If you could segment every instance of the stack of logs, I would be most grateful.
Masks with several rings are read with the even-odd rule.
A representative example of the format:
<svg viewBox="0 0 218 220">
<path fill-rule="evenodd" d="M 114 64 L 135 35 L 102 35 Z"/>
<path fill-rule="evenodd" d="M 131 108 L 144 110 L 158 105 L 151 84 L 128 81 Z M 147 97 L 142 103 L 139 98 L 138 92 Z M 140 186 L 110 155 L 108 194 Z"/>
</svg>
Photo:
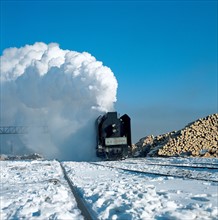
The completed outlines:
<svg viewBox="0 0 218 220">
<path fill-rule="evenodd" d="M 206 157 L 218 157 L 218 114 L 213 114 L 189 124 L 183 129 L 176 132 L 176 131 L 154 137 L 155 136 L 148 136 L 139 140 L 139 142 L 135 144 L 137 151 L 140 151 L 140 156 L 183 156 Z"/>
</svg>

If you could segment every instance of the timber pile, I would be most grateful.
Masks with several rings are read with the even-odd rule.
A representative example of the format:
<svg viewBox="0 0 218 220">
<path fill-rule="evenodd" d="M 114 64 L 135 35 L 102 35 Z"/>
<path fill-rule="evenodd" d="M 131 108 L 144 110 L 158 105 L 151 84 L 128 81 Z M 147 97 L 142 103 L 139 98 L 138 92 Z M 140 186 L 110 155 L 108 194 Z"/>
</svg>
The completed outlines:
<svg viewBox="0 0 218 220">
<path fill-rule="evenodd" d="M 183 156 L 206 157 L 218 157 L 218 114 L 213 114 L 189 124 L 183 129 L 176 132 L 176 131 L 154 137 L 155 136 L 148 136 L 139 140 L 139 142 L 134 145 L 140 152 L 140 156 Z"/>
</svg>

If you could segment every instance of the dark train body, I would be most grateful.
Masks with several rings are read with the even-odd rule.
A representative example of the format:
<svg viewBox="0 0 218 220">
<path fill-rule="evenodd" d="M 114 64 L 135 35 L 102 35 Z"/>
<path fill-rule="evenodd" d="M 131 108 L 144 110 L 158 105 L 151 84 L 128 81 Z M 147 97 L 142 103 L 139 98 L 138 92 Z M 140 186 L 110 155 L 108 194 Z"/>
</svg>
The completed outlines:
<svg viewBox="0 0 218 220">
<path fill-rule="evenodd" d="M 117 112 L 109 112 L 102 116 L 99 116 L 96 122 L 97 138 L 96 155 L 101 158 L 108 159 L 119 159 L 127 157 L 129 149 L 131 148 L 131 127 L 130 118 L 127 114 L 122 115 L 124 116 L 118 117 Z"/>
</svg>

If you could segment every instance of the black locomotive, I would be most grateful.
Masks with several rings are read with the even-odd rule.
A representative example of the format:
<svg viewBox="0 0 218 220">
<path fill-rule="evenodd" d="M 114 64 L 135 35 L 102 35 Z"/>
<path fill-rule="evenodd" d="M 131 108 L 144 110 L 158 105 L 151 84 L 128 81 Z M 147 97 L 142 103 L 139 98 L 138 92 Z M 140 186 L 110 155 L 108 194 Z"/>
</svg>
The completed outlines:
<svg viewBox="0 0 218 220">
<path fill-rule="evenodd" d="M 96 153 L 97 157 L 101 157 L 100 158 L 113 160 L 114 159 L 119 159 L 126 158 L 128 155 L 131 148 L 131 132 L 130 117 L 126 114 L 125 114 L 121 117 L 118 118 L 117 112 L 109 112 L 102 116 L 99 116 L 97 120 L 96 119 L 97 140 Z"/>
</svg>

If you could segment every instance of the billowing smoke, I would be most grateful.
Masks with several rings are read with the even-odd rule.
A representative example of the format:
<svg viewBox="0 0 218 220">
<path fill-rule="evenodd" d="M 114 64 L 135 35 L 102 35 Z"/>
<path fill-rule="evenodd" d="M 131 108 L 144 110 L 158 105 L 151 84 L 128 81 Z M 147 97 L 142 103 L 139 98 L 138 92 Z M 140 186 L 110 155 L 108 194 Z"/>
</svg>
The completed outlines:
<svg viewBox="0 0 218 220">
<path fill-rule="evenodd" d="M 89 160 L 95 157 L 95 145 L 96 141 L 95 128 L 95 121 L 98 116 L 108 111 L 113 111 L 114 105 L 116 101 L 117 83 L 115 76 L 109 68 L 104 66 L 92 56 L 86 52 L 81 53 L 73 51 L 60 49 L 58 44 L 54 43 L 49 44 L 41 43 L 36 43 L 33 45 L 29 45 L 19 48 L 11 48 L 4 50 L 1 60 L 1 91 L 0 102 L 1 106 L 0 119 L 0 126 L 28 126 L 28 134 L 18 135 L 12 135 L 1 137 L 1 153 L 8 149 L 13 141 L 13 150 L 18 153 L 35 152 L 42 154 L 48 158 L 57 158 L 63 160 Z M 42 126 L 47 127 L 47 132 L 42 132 Z"/>
</svg>

